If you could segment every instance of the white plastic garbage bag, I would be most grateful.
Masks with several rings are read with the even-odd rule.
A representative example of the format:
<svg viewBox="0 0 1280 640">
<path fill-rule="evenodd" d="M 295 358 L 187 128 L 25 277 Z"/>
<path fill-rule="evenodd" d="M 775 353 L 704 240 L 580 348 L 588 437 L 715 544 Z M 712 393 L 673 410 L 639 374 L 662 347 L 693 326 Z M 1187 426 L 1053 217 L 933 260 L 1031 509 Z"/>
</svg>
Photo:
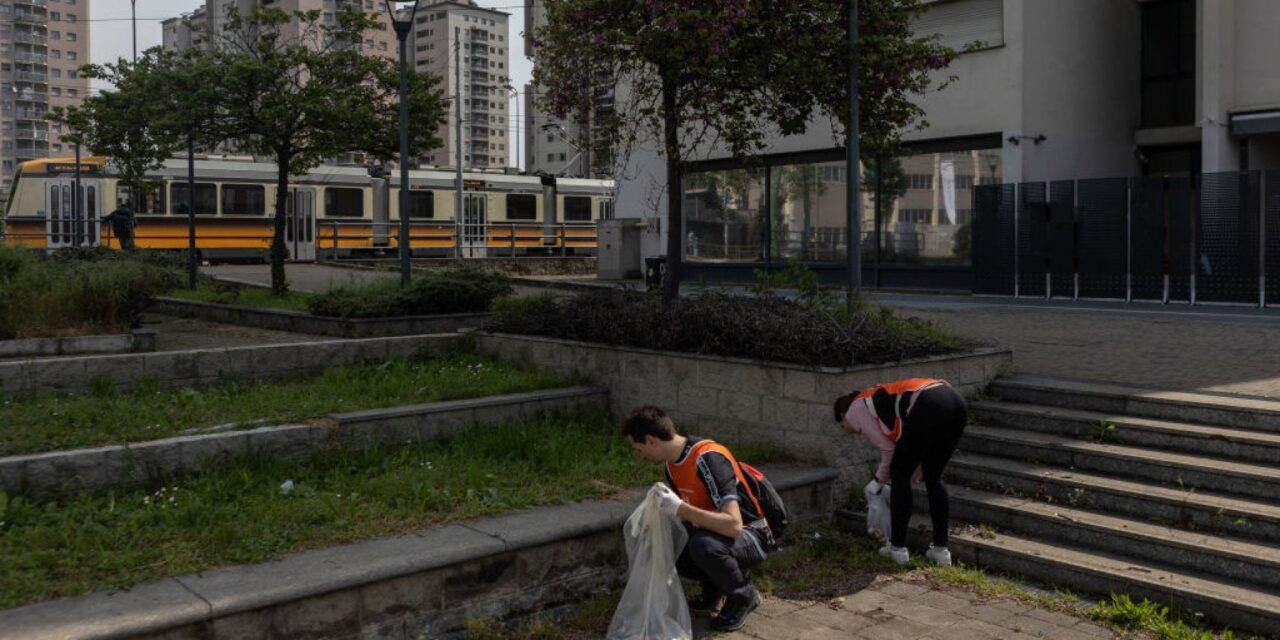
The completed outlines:
<svg viewBox="0 0 1280 640">
<path fill-rule="evenodd" d="M 891 536 L 891 517 L 890 498 L 892 486 L 882 484 L 878 493 L 872 493 L 870 485 L 864 491 L 867 507 L 867 529 L 868 535 L 887 541 Z"/>
<path fill-rule="evenodd" d="M 630 565 L 628 581 L 608 631 L 607 640 L 692 640 L 692 625 L 687 603 L 675 564 L 687 541 L 686 529 L 676 518 L 663 513 L 658 507 L 655 498 L 655 484 L 625 523 L 623 531 Z"/>
</svg>

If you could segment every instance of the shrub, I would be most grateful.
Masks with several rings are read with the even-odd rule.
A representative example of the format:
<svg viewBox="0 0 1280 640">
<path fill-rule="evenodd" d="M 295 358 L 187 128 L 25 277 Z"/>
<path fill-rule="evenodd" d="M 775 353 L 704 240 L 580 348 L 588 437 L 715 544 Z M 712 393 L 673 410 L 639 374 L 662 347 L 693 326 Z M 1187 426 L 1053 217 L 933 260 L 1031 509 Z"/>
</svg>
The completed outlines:
<svg viewBox="0 0 1280 640">
<path fill-rule="evenodd" d="M 0 247 L 0 339 L 60 335 L 78 335 L 121 331 L 137 324 L 140 315 L 157 295 L 179 284 L 182 278 L 177 271 L 158 266 L 145 258 L 93 249 L 76 250 L 76 256 L 59 251 L 47 256 L 21 247 Z"/>
<path fill-rule="evenodd" d="M 965 344 L 918 319 L 899 319 L 888 313 L 873 309 L 846 314 L 769 295 L 752 297 L 717 293 L 680 299 L 665 307 L 654 295 L 616 290 L 585 293 L 573 298 L 504 303 L 494 307 L 494 315 L 485 325 L 486 330 L 654 349 L 833 367 L 867 363 L 882 363 L 956 351 Z"/>
<path fill-rule="evenodd" d="M 414 277 L 406 288 L 393 281 L 383 281 L 372 284 L 339 286 L 314 296 L 308 302 L 309 311 L 317 315 L 348 318 L 358 318 L 481 312 L 487 311 L 494 300 L 512 293 L 511 280 L 505 275 L 468 268 L 458 268 L 430 272 Z"/>
</svg>

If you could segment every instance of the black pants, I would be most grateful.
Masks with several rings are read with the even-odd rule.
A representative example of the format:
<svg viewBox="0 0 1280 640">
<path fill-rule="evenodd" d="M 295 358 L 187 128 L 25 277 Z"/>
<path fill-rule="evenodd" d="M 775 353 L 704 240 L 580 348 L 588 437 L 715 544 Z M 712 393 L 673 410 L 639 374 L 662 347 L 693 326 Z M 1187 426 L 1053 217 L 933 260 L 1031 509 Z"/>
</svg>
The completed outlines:
<svg viewBox="0 0 1280 640">
<path fill-rule="evenodd" d="M 762 562 L 766 556 L 763 539 L 748 528 L 735 540 L 710 531 L 685 524 L 690 537 L 676 564 L 678 575 L 701 582 L 704 589 L 711 588 L 722 595 L 744 597 L 751 593 L 751 584 L 744 575 L 744 571 Z"/>
<path fill-rule="evenodd" d="M 903 433 L 896 445 L 890 469 L 892 488 L 890 499 L 892 528 L 891 543 L 899 548 L 905 546 L 909 520 L 912 512 L 912 492 L 910 483 L 916 468 L 923 467 L 923 477 L 927 491 L 935 546 L 947 545 L 949 520 L 949 497 L 941 479 L 945 466 L 954 452 L 963 433 L 968 418 L 964 399 L 950 386 L 940 386 L 922 391 L 904 422 Z"/>
<path fill-rule="evenodd" d="M 122 249 L 126 251 L 135 251 L 136 249 L 133 233 L 131 231 L 122 233 L 118 232 L 116 234 Z"/>
</svg>

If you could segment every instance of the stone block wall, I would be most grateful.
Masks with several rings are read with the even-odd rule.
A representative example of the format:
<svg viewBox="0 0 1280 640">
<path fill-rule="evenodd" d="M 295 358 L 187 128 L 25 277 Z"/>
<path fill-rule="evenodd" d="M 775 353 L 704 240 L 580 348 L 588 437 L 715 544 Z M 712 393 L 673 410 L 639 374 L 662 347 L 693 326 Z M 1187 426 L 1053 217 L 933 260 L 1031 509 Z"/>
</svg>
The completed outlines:
<svg viewBox="0 0 1280 640">
<path fill-rule="evenodd" d="M 980 390 L 1011 363 L 1011 351 L 993 348 L 884 365 L 857 366 L 843 369 L 754 362 L 749 360 L 667 352 L 545 338 L 481 332 L 474 334 L 477 350 L 485 355 L 527 363 L 553 372 L 582 374 L 610 391 L 610 411 L 623 417 L 639 406 L 650 403 L 666 409 L 683 433 L 714 438 L 730 446 L 743 443 L 773 444 L 794 459 L 838 469 L 837 500 L 842 500 L 853 486 L 866 481 L 880 456 L 859 437 L 844 433 L 833 420 L 831 404 L 840 395 L 879 383 L 909 377 L 943 378 L 968 395 Z"/>
</svg>

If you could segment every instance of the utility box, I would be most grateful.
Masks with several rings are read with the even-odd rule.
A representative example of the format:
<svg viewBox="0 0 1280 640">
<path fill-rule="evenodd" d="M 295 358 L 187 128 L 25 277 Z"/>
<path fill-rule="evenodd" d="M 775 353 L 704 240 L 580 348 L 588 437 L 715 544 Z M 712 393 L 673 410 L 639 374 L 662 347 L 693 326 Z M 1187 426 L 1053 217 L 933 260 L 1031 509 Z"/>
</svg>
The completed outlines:
<svg viewBox="0 0 1280 640">
<path fill-rule="evenodd" d="M 598 266 L 597 277 L 601 280 L 619 280 L 642 277 L 640 254 L 641 231 L 647 227 L 643 221 L 632 219 L 607 219 L 598 221 Z"/>
</svg>

